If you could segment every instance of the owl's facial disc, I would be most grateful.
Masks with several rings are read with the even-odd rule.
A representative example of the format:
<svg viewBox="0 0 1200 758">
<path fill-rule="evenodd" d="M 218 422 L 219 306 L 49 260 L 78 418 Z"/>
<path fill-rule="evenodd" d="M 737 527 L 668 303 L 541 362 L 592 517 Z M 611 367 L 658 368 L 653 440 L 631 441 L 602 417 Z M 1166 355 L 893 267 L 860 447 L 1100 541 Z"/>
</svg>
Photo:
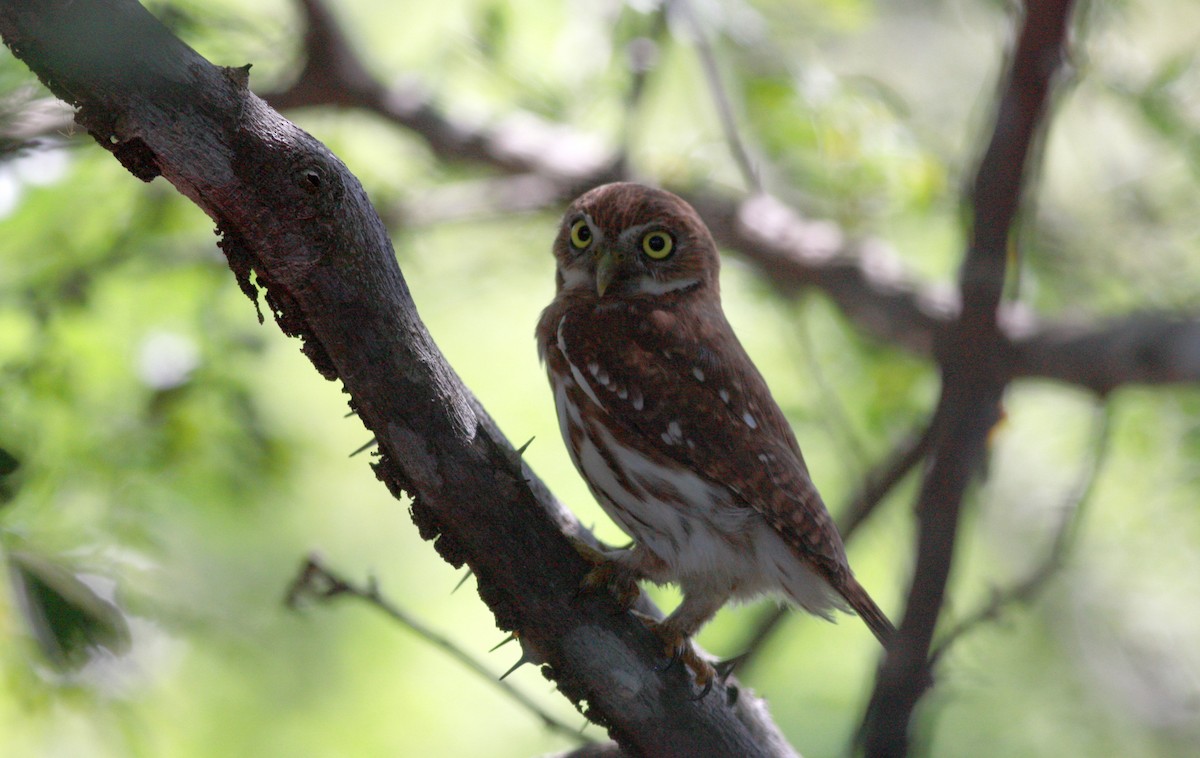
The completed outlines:
<svg viewBox="0 0 1200 758">
<path fill-rule="evenodd" d="M 686 264 L 681 267 L 673 259 L 689 248 L 690 237 L 680 232 L 676 225 L 651 214 L 620 218 L 596 217 L 582 208 L 567 217 L 561 232 L 560 243 L 567 253 L 558 260 L 562 288 L 568 290 L 586 289 L 595 291 L 597 297 L 616 296 L 660 295 L 694 286 L 701 280 Z"/>
</svg>

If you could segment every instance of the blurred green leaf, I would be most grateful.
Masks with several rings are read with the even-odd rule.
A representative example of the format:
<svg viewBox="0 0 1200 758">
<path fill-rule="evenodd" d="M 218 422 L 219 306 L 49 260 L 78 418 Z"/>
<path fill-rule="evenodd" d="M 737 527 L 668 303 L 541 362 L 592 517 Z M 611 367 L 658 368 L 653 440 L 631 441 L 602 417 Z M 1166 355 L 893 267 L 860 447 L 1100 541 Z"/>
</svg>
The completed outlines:
<svg viewBox="0 0 1200 758">
<path fill-rule="evenodd" d="M 20 467 L 20 462 L 14 455 L 4 448 L 0 448 L 0 477 L 6 477 L 14 473 Z"/>
<path fill-rule="evenodd" d="M 18 550 L 8 554 L 8 567 L 25 620 L 40 649 L 50 663 L 63 670 L 76 670 L 88 662 L 98 648 L 103 648 L 115 655 L 126 654 L 130 645 L 130 633 L 125 617 L 115 605 L 101 597 L 68 568 L 44 556 L 25 550 Z"/>
</svg>

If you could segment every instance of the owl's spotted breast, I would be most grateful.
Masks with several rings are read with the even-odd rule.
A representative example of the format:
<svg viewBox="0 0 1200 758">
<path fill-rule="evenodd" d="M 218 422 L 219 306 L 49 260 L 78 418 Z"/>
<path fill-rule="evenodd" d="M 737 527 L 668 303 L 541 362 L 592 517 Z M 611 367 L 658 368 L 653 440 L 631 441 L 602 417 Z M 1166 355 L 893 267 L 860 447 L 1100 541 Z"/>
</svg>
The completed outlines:
<svg viewBox="0 0 1200 758">
<path fill-rule="evenodd" d="M 746 503 L 741 493 L 707 475 L 699 462 L 722 444 L 706 433 L 703 425 L 670 414 L 680 395 L 661 383 L 662 371 L 651 353 L 641 352 L 629 363 L 610 363 L 602 352 L 594 352 L 571 338 L 571 314 L 560 319 L 549 361 L 559 419 L 569 452 L 601 506 L 638 544 L 638 574 L 657 583 L 674 582 L 698 597 L 749 598 L 785 585 L 794 599 L 816 614 L 826 615 L 829 609 L 841 604 L 826 580 L 790 555 L 790 549 L 757 510 Z M 642 423 L 629 423 L 632 416 Z"/>
<path fill-rule="evenodd" d="M 583 304 L 563 312 L 555 326 L 555 357 L 578 388 L 577 397 L 605 413 L 608 433 L 626 447 L 648 457 L 686 469 L 723 493 L 721 500 L 730 508 L 749 510 L 755 519 L 771 520 L 776 511 L 790 514 L 788 528 L 796 533 L 795 548 L 810 554 L 823 575 L 839 575 L 845 567 L 844 549 L 819 498 L 803 500 L 805 493 L 815 493 L 789 426 L 775 402 L 761 403 L 766 386 L 720 312 L 681 311 L 667 303 L 613 303 L 601 308 Z M 744 529 L 744 513 L 735 521 Z"/>
</svg>

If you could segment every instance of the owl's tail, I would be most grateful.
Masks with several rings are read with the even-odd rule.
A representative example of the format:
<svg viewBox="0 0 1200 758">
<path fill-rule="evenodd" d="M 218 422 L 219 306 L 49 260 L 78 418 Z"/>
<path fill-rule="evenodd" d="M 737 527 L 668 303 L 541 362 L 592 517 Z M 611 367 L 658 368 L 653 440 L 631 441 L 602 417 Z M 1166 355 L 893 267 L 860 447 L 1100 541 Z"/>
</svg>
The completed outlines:
<svg viewBox="0 0 1200 758">
<path fill-rule="evenodd" d="M 883 647 L 887 648 L 895 634 L 896 630 L 893 624 L 856 579 L 850 574 L 840 592 L 848 604 L 863 620 Z"/>
</svg>

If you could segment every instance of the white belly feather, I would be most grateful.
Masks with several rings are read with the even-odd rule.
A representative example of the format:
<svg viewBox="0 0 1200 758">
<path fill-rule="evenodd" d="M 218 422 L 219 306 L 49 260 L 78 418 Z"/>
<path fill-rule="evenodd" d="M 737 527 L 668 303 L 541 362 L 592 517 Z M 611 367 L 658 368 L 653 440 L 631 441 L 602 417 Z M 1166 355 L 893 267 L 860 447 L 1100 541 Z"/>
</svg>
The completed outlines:
<svg viewBox="0 0 1200 758">
<path fill-rule="evenodd" d="M 841 603 L 827 583 L 808 568 L 754 509 L 734 501 L 730 491 L 682 467 L 664 467 L 635 449 L 620 443 L 602 423 L 586 422 L 575 400 L 596 404 L 590 416 L 600 421 L 607 415 L 585 375 L 572 365 L 571 377 L 551 377 L 561 431 L 573 461 L 606 513 L 638 544 L 658 557 L 665 568 L 646 577 L 654 583 L 678 583 L 685 594 L 693 592 L 719 593 L 745 600 L 771 591 L 782 592 L 799 605 L 822 616 Z M 582 431 L 577 444 L 572 441 L 572 427 Z"/>
</svg>

